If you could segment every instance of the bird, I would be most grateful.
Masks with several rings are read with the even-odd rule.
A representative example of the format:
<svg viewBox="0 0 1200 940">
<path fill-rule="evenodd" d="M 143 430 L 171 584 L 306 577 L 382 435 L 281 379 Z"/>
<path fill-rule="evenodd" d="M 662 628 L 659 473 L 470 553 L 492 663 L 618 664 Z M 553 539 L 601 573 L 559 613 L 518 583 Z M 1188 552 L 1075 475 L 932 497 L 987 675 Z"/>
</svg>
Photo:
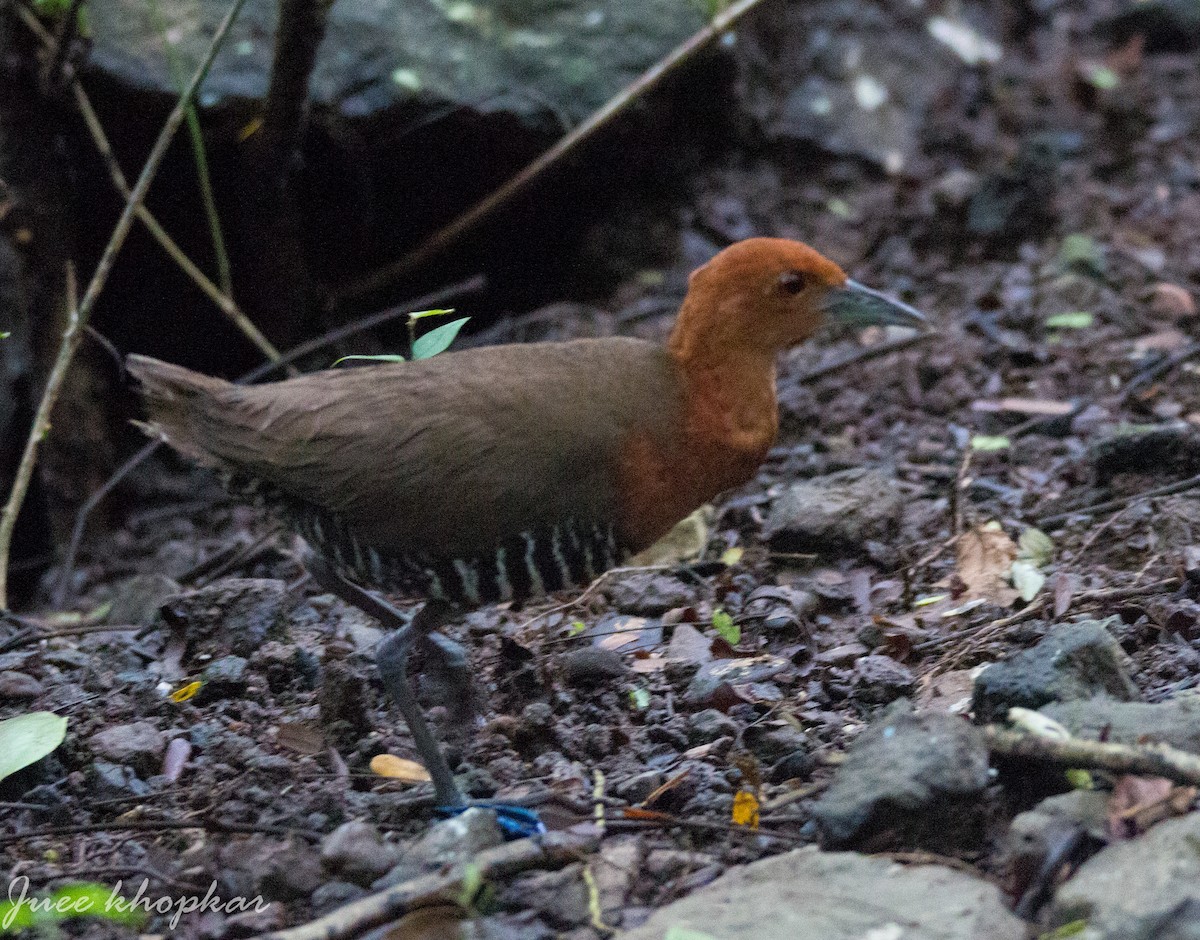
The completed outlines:
<svg viewBox="0 0 1200 940">
<path fill-rule="evenodd" d="M 414 694 L 406 670 L 414 643 L 426 642 L 456 679 L 467 682 L 467 653 L 439 630 L 460 611 L 500 601 L 523 602 L 561 589 L 580 588 L 654 542 L 697 508 L 754 477 L 778 433 L 777 355 L 807 340 L 826 324 L 926 326 L 915 308 L 850 279 L 837 264 L 797 240 L 757 237 L 729 245 L 689 275 L 686 294 L 665 343 L 621 336 L 477 347 L 419 360 L 319 371 L 277 382 L 241 386 L 135 353 L 127 358 L 127 370 L 138 381 L 147 415 L 142 427 L 194 461 L 220 471 L 234 487 L 250 487 L 305 540 L 304 565 L 321 586 L 392 628 L 377 649 L 377 668 L 385 690 L 398 705 L 443 807 L 466 804 Z M 395 595 L 428 602 L 408 619 L 386 597 Z"/>
</svg>

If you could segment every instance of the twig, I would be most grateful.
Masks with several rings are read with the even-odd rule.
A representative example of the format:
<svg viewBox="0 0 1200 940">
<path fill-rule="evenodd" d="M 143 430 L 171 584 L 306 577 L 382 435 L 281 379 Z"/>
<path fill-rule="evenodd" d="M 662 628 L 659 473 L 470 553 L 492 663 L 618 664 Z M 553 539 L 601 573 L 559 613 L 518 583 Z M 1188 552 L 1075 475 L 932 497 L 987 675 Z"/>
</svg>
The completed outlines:
<svg viewBox="0 0 1200 940">
<path fill-rule="evenodd" d="M 334 305 L 381 290 L 420 267 L 453 244 L 463 235 L 510 201 L 548 170 L 611 123 L 634 103 L 661 84 L 663 80 L 763 2 L 763 0 L 738 0 L 714 17 L 710 23 L 690 37 L 606 103 L 586 120 L 496 190 L 428 238 L 419 248 L 352 284 L 334 298 Z"/>
<path fill-rule="evenodd" d="M 816 367 L 796 377 L 796 383 L 804 384 L 815 381 L 842 370 L 848 366 L 897 352 L 926 341 L 938 335 L 935 331 L 929 330 L 871 345 L 846 356 L 841 357 L 825 365 Z"/>
<path fill-rule="evenodd" d="M 1200 355 L 1200 342 L 1193 342 L 1152 366 L 1137 373 L 1124 388 L 1118 397 L 1118 403 L 1125 404 L 1139 390 L 1157 380 L 1189 359 Z"/>
<path fill-rule="evenodd" d="M 51 376 L 61 370 L 57 385 L 47 384 L 20 466 L 31 476 L 38 445 L 45 431 L 62 379 L 84 335 L 81 327 L 86 324 L 132 226 L 137 206 L 143 201 L 161 162 L 182 120 L 188 104 L 205 77 L 232 23 L 246 0 L 234 0 L 229 12 L 218 27 L 203 59 L 167 119 L 118 220 L 81 301 L 72 305 L 73 325 L 69 327 Z M 7 566 L 13 528 L 28 486 L 28 478 L 23 486 L 14 486 L 0 522 L 0 609 L 7 608 Z"/>
<path fill-rule="evenodd" d="M 1041 761 L 1069 768 L 1106 770 L 1115 773 L 1163 777 L 1181 784 L 1200 785 L 1200 756 L 1163 744 L 1129 745 L 1074 738 L 1060 739 L 1020 733 L 990 725 L 984 729 L 989 749 L 995 755 Z"/>
<path fill-rule="evenodd" d="M 330 331 L 315 339 L 296 346 L 273 361 L 256 367 L 239 378 L 237 384 L 257 381 L 305 356 L 354 335 L 406 315 L 413 310 L 433 306 L 452 297 L 481 290 L 486 282 L 482 275 L 475 276 L 437 290 L 394 307 Z M 70 540 L 62 562 L 62 571 L 54 592 L 53 602 L 56 607 L 64 606 L 71 577 L 90 515 L 113 491 L 127 475 L 147 460 L 161 446 L 161 441 L 153 439 L 113 472 L 106 482 L 89 496 L 76 515 Z"/>
<path fill-rule="evenodd" d="M 49 374 L 12 486 L 9 497 L 0 513 L 0 609 L 7 609 L 7 576 L 9 555 L 17 518 L 32 480 L 39 447 L 50 427 L 50 418 L 72 358 L 83 337 L 74 264 L 68 261 L 66 267 L 67 319 L 58 354 Z"/>
<path fill-rule="evenodd" d="M 320 842 L 325 836 L 317 831 L 262 824 L 244 824 L 212 819 L 171 820 L 155 819 L 126 819 L 106 822 L 43 827 L 19 832 L 0 833 L 0 847 L 29 839 L 107 832 L 148 832 L 185 830 L 192 829 L 244 834 L 265 834 L 286 837 L 298 837 L 313 842 Z"/>
<path fill-rule="evenodd" d="M 280 353 L 249 319 L 228 294 L 211 281 L 190 259 L 164 229 L 144 203 L 138 203 L 135 210 L 139 219 L 151 235 L 201 291 L 206 294 L 242 333 L 271 360 L 279 359 Z M 131 194 L 126 178 L 112 150 L 111 145 L 87 94 L 81 83 L 73 77 L 71 86 L 80 114 L 115 187 L 123 199 L 128 201 Z M 54 38 L 28 9 L 20 5 L 15 8 L 25 24 L 51 52 L 55 49 Z"/>
<path fill-rule="evenodd" d="M 1038 525 L 1043 526 L 1065 521 L 1073 516 L 1097 514 L 1123 508 L 1136 501 L 1181 493 L 1200 486 L 1200 475 L 1196 475 L 1184 480 L 1099 503 L 1088 505 L 1064 512 L 1039 518 Z"/>
<path fill-rule="evenodd" d="M 347 940 L 375 927 L 397 919 L 415 909 L 453 901 L 461 892 L 467 878 L 500 879 L 534 868 L 556 868 L 577 860 L 582 854 L 594 849 L 598 840 L 593 836 L 574 835 L 566 832 L 552 832 L 540 837 L 524 839 L 482 852 L 469 861 L 455 866 L 449 873 L 425 875 L 342 906 L 331 913 L 302 926 L 260 935 L 256 940 Z"/>
<path fill-rule="evenodd" d="M 1007 628 L 1034 618 L 1044 613 L 1049 597 L 1043 592 L 1023 609 L 1011 615 L 983 624 L 973 636 L 965 638 L 963 647 L 955 651 L 951 658 L 938 666 L 935 672 L 945 671 L 960 662 L 967 654 Z M 1082 593 L 1072 597 L 1068 611 L 1091 605 L 1132 599 L 1176 588 L 1180 585 L 1179 579 L 1172 577 L 1145 585 L 1102 589 Z M 954 633 L 918 644 L 912 648 L 914 652 L 921 652 L 943 646 L 955 640 L 963 639 L 962 630 Z"/>
</svg>

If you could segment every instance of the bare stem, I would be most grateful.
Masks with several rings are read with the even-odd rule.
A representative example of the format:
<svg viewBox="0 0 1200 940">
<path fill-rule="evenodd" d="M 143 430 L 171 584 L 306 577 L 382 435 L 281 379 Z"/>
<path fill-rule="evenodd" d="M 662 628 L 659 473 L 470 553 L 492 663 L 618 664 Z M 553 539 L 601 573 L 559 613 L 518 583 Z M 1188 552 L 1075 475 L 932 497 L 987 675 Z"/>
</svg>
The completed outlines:
<svg viewBox="0 0 1200 940">
<path fill-rule="evenodd" d="M 219 26 L 202 61 L 168 117 L 119 218 L 83 297 L 77 304 L 72 301 L 67 330 L 41 402 L 23 454 L 17 478 L 0 518 L 0 610 L 7 609 L 7 572 L 12 536 L 17 516 L 23 504 L 36 460 L 38 446 L 48 427 L 50 413 L 56 400 L 62 378 L 78 349 L 93 308 L 105 285 L 135 219 L 137 207 L 144 199 L 172 140 L 182 121 L 188 105 L 207 73 L 232 23 L 246 0 L 235 0 L 229 11 Z M 21 469 L 25 472 L 25 483 L 21 485 Z M 55 373 L 61 373 L 55 385 Z"/>
<path fill-rule="evenodd" d="M 761 4 L 764 0 L 738 0 L 715 16 L 709 24 L 699 30 L 606 103 L 586 120 L 496 190 L 428 238 L 419 248 L 351 285 L 335 299 L 339 303 L 379 291 L 414 271 L 455 243 L 462 236 L 526 189 L 534 181 L 609 124 L 715 39 L 733 27 L 737 21 Z"/>
</svg>

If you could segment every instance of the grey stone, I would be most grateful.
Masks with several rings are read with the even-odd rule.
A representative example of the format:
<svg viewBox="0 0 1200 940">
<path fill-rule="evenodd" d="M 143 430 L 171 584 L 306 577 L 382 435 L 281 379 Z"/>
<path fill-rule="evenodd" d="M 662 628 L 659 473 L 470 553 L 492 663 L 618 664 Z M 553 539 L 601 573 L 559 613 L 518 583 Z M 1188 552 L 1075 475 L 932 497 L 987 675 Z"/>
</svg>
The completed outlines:
<svg viewBox="0 0 1200 940">
<path fill-rule="evenodd" d="M 115 590 L 107 620 L 109 624 L 148 626 L 153 622 L 163 602 L 180 593 L 181 589 L 177 582 L 161 573 L 136 575 L 119 584 Z"/>
<path fill-rule="evenodd" d="M 259 880 L 258 889 L 266 898 L 286 902 L 308 897 L 325 881 L 320 854 L 310 846 L 292 846 L 271 855 L 266 863 L 266 868 Z"/>
<path fill-rule="evenodd" d="M 724 940 L 795 940 L 800 937 L 827 940 L 861 940 L 871 937 L 923 940 L 1025 940 L 1025 924 L 1007 910 L 1000 889 L 978 878 L 937 865 L 901 866 L 886 859 L 850 853 L 831 853 L 808 847 L 731 870 L 711 884 L 655 912 L 644 925 L 618 935 L 619 940 L 662 940 L 672 928 Z"/>
<path fill-rule="evenodd" d="M 128 765 L 143 776 L 158 772 L 167 743 L 166 738 L 152 722 L 138 721 L 106 728 L 91 737 L 89 744 L 92 751 L 98 758 L 120 765 Z"/>
<path fill-rule="evenodd" d="M 828 553 L 858 553 L 865 551 L 867 541 L 887 541 L 896 531 L 906 499 L 894 478 L 874 469 L 852 469 L 794 484 L 773 503 L 763 534 L 777 546 L 790 551 Z"/>
<path fill-rule="evenodd" d="M 374 884 L 376 891 L 396 885 L 425 873 L 467 860 L 484 851 L 502 844 L 505 838 L 496 820 L 495 811 L 474 807 L 458 815 L 435 823 L 418 842 L 403 853 L 387 873 Z"/>
<path fill-rule="evenodd" d="M 169 625 L 184 625 L 192 641 L 217 642 L 223 650 L 241 656 L 249 656 L 271 635 L 281 630 L 285 614 L 292 604 L 283 581 L 275 579 L 226 578 L 200 589 L 179 594 L 165 601 L 159 611 Z"/>
<path fill-rule="evenodd" d="M 736 737 L 739 728 L 736 722 L 723 713 L 716 709 L 708 708 L 689 715 L 687 721 L 687 733 L 689 743 L 693 745 L 705 744 L 726 736 Z"/>
<path fill-rule="evenodd" d="M 532 872 L 516 877 L 500 895 L 501 906 L 517 909 L 532 909 L 538 911 L 553 927 L 564 930 L 588 924 L 590 919 L 588 892 L 583 876 L 583 866 L 577 862 L 557 871 Z"/>
<path fill-rule="evenodd" d="M 959 717 L 938 713 L 911 713 L 906 703 L 897 703 L 865 730 L 850 748 L 845 763 L 839 768 L 831 784 L 813 808 L 813 816 L 830 845 L 842 845 L 884 826 L 916 832 L 940 819 L 943 826 L 948 805 L 980 794 L 988 782 L 988 750 L 981 731 Z"/>
<path fill-rule="evenodd" d="M 1042 713 L 1064 725 L 1073 735 L 1097 740 L 1103 732 L 1106 739 L 1115 743 L 1133 744 L 1146 740 L 1164 743 L 1194 753 L 1200 753 L 1200 694 L 1186 693 L 1160 703 L 1122 702 L 1104 698 L 1050 704 L 1041 709 Z"/>
<path fill-rule="evenodd" d="M 658 616 L 674 608 L 688 606 L 694 602 L 696 591 L 695 587 L 667 574 L 657 573 L 633 573 L 615 582 L 607 592 L 612 605 L 623 613 L 651 617 Z"/>
<path fill-rule="evenodd" d="M 755 724 L 747 727 L 743 735 L 744 745 L 762 762 L 771 764 L 800 752 L 807 753 L 811 746 L 807 734 L 789 725 L 774 726 L 767 724 Z"/>
<path fill-rule="evenodd" d="M 637 804 L 642 802 L 652 793 L 666 782 L 667 777 L 659 771 L 652 770 L 643 772 L 616 783 L 613 789 L 615 795 L 631 804 Z"/>
<path fill-rule="evenodd" d="M 562 659 L 562 673 L 564 682 L 571 686 L 589 688 L 608 684 L 623 677 L 628 670 L 617 652 L 599 647 L 585 647 L 566 654 Z"/>
<path fill-rule="evenodd" d="M 787 660 L 768 654 L 756 656 L 738 659 L 720 660 L 704 663 L 689 684 L 685 694 L 685 702 L 692 707 L 712 705 L 718 689 L 727 684 L 733 685 L 758 682 L 771 678 L 790 666 Z"/>
<path fill-rule="evenodd" d="M 36 698 L 42 694 L 43 690 L 41 683 L 30 675 L 20 672 L 10 670 L 0 672 L 0 702 L 11 701 L 27 701 Z"/>
<path fill-rule="evenodd" d="M 128 766 L 98 760 L 93 763 L 94 777 L 92 781 L 92 795 L 103 799 L 133 796 L 144 796 L 150 792 L 149 786 Z"/>
<path fill-rule="evenodd" d="M 984 670 L 974 682 L 973 710 L 980 721 L 1003 720 L 1012 706 L 1036 709 L 1053 702 L 1087 699 L 1100 695 L 1123 701 L 1136 700 L 1141 696 L 1124 666 L 1126 656 L 1106 626 L 1112 621 L 1086 621 L 1055 626 L 1038 644 Z"/>
<path fill-rule="evenodd" d="M 349 902 L 357 900 L 367 894 L 367 889 L 344 881 L 337 880 L 327 882 L 319 887 L 312 893 L 311 900 L 314 911 L 318 914 L 326 913 Z"/>
<path fill-rule="evenodd" d="M 323 118 L 361 119 L 390 108 L 412 120 L 452 110 L 470 110 L 476 121 L 489 118 L 502 127 L 513 121 L 546 134 L 555 130 L 550 113 L 574 126 L 703 24 L 702 8 L 669 0 L 647 0 L 634 6 L 619 0 L 504 0 L 500 2 L 415 4 L 397 0 L 375 3 L 334 4 L 309 87 L 314 109 Z M 161 34 L 148 8 L 123 0 L 100 0 L 90 12 L 91 67 L 131 87 L 171 98 L 178 92 L 161 49 Z M 249 0 L 230 32 L 199 97 L 206 109 L 246 98 L 257 108 L 266 92 L 277 16 L 276 5 L 265 0 Z M 163 9 L 183 75 L 192 73 L 227 7 L 216 0 L 193 0 Z"/>
<path fill-rule="evenodd" d="M 395 845 L 384 842 L 378 830 L 370 824 L 360 821 L 351 821 L 341 825 L 325 838 L 321 848 L 321 861 L 326 871 L 340 879 L 366 887 L 386 873 L 397 863 L 400 852 Z"/>
<path fill-rule="evenodd" d="M 1200 814 L 1193 813 L 1183 817 L 1162 822 L 1137 838 L 1116 842 L 1086 861 L 1069 881 L 1059 887 L 1049 909 L 1049 924 L 1051 928 L 1078 921 L 1086 921 L 1086 928 L 1075 936 L 1087 940 L 1159 940 L 1168 934 L 1168 924 L 1175 937 L 1194 936 L 1183 929 L 1189 920 L 1194 931 L 1200 899 Z"/>
<path fill-rule="evenodd" d="M 902 697 L 911 695 L 916 689 L 916 676 L 910 668 L 890 657 L 882 655 L 868 655 L 857 660 L 852 673 L 856 699 L 863 704 L 883 705 Z"/>
<path fill-rule="evenodd" d="M 201 704 L 221 699 L 238 697 L 246 688 L 246 673 L 248 662 L 245 658 L 231 655 L 219 658 L 208 664 L 201 676 L 202 685 L 198 694 Z"/>
</svg>

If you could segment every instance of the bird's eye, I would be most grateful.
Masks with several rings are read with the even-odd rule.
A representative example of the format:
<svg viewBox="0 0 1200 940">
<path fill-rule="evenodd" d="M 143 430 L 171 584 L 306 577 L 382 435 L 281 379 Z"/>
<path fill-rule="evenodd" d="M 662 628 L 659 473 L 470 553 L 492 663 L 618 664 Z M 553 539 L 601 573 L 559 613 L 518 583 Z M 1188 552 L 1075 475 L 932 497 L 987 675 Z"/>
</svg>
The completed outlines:
<svg viewBox="0 0 1200 940">
<path fill-rule="evenodd" d="M 798 294 L 805 289 L 808 283 L 806 275 L 798 271 L 790 270 L 782 273 L 779 277 L 779 286 L 783 293 L 793 295 Z"/>
</svg>

